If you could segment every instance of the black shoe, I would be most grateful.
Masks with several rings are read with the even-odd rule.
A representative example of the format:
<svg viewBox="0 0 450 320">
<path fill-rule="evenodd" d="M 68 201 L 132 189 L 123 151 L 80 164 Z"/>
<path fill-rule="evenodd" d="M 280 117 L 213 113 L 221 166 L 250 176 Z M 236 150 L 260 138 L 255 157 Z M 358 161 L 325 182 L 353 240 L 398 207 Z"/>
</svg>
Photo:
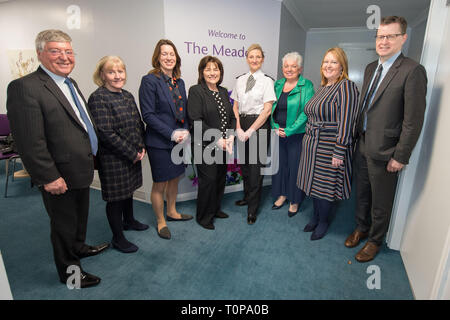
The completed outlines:
<svg viewBox="0 0 450 320">
<path fill-rule="evenodd" d="M 299 210 L 298 207 L 296 211 L 292 211 L 288 210 L 288 217 L 292 217 L 296 215 L 298 212 Z"/>
<path fill-rule="evenodd" d="M 257 218 L 256 219 L 256 215 L 249 214 L 247 218 L 247 222 L 250 226 L 251 225 L 255 223 Z"/>
<path fill-rule="evenodd" d="M 215 225 L 214 227 L 213 223 L 208 223 L 210 224 L 200 224 L 203 228 L 211 230 L 214 230 L 215 229 Z"/>
<path fill-rule="evenodd" d="M 95 246 L 88 246 L 88 250 L 85 251 L 81 253 L 77 254 L 80 259 L 83 258 L 96 255 L 107 249 L 110 245 L 109 243 L 103 243 L 103 244 Z"/>
<path fill-rule="evenodd" d="M 85 288 L 95 286 L 99 284 L 101 282 L 101 278 L 83 271 L 81 271 L 80 276 L 80 288 Z M 67 285 L 67 279 L 66 281 L 62 281 L 61 279 L 61 282 Z M 75 286 L 75 282 L 71 285 Z"/>
<path fill-rule="evenodd" d="M 319 223 L 318 225 L 312 234 L 310 239 L 313 241 L 316 240 L 322 239 L 325 235 L 329 226 L 328 223 Z"/>
<path fill-rule="evenodd" d="M 235 205 L 240 206 L 244 206 L 248 205 L 248 202 L 247 201 L 243 199 L 244 200 L 239 200 L 235 202 Z"/>
<path fill-rule="evenodd" d="M 126 240 L 125 244 L 120 244 L 113 241 L 112 242 L 112 246 L 119 251 L 125 253 L 132 253 L 137 251 L 138 249 L 138 247 L 132 243 L 127 241 Z"/>
<path fill-rule="evenodd" d="M 283 207 L 286 201 L 285 201 L 280 205 L 279 206 L 275 204 L 276 201 L 273 203 L 272 210 L 277 210 Z"/>
<path fill-rule="evenodd" d="M 140 223 L 139 221 L 135 220 L 133 222 L 129 223 L 123 223 L 123 229 L 126 230 L 132 230 L 141 231 L 146 230 L 150 227 L 148 225 Z"/>
<path fill-rule="evenodd" d="M 297 210 L 295 211 L 290 211 L 288 208 L 288 216 L 291 217 L 295 216 L 298 212 L 299 210 L 300 205 L 297 205 Z"/>
<path fill-rule="evenodd" d="M 318 223 L 311 222 L 309 223 L 304 227 L 303 231 L 306 232 L 311 232 L 315 230 L 318 224 Z"/>
<path fill-rule="evenodd" d="M 81 279 L 80 286 L 81 288 L 85 288 L 94 286 L 98 285 L 101 281 L 101 278 L 83 271 L 82 273 L 81 271 Z"/>
<path fill-rule="evenodd" d="M 158 232 L 158 228 L 157 231 L 158 234 L 161 238 L 166 239 L 171 239 L 171 235 L 170 231 L 167 226 L 165 227 L 164 227 L 160 230 Z"/>
<path fill-rule="evenodd" d="M 167 221 L 187 221 L 192 219 L 193 217 L 193 216 L 185 214 L 180 214 L 181 216 L 181 218 L 173 218 L 169 216 L 167 216 Z"/>
<path fill-rule="evenodd" d="M 222 211 L 220 211 L 216 213 L 215 217 L 218 218 L 224 219 L 229 217 L 230 216 Z"/>
</svg>

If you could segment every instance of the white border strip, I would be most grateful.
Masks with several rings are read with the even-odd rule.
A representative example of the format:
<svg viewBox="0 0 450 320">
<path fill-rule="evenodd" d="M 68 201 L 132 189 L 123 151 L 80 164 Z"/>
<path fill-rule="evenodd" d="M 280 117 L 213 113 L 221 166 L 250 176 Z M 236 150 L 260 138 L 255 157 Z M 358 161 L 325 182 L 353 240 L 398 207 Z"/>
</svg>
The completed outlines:
<svg viewBox="0 0 450 320">
<path fill-rule="evenodd" d="M 10 288 L 8 280 L 1 253 L 1 250 L 0 252 L 0 300 L 13 300 L 13 297 Z"/>
</svg>

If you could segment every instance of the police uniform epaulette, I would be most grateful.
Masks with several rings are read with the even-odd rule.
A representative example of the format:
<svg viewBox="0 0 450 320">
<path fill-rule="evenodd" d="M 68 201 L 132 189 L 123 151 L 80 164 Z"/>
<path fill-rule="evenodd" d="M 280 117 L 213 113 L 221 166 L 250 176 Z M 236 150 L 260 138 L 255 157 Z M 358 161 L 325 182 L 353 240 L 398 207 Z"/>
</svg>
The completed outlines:
<svg viewBox="0 0 450 320">
<path fill-rule="evenodd" d="M 274 81 L 277 81 L 269 75 L 265 74 L 263 74 L 267 77 L 268 77 Z"/>
<path fill-rule="evenodd" d="M 236 77 L 236 79 L 237 79 L 242 76 L 246 74 L 245 72 L 244 74 L 242 74 Z"/>
</svg>

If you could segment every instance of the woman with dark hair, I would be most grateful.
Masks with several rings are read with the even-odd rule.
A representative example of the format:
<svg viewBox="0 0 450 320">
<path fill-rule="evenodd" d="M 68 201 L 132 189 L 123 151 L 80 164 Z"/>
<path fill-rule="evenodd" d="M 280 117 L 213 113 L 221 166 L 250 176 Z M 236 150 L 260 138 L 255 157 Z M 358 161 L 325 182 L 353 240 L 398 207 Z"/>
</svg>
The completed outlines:
<svg viewBox="0 0 450 320">
<path fill-rule="evenodd" d="M 172 149 L 177 144 L 185 142 L 189 136 L 188 125 L 185 108 L 187 101 L 184 82 L 180 77 L 181 60 L 174 44 L 170 40 L 162 39 L 157 44 L 153 53 L 152 62 L 153 69 L 142 79 L 139 91 L 140 106 L 143 119 L 146 124 L 145 142 L 152 172 L 153 184 L 151 194 L 152 206 L 157 218 L 157 231 L 159 236 L 165 239 L 170 239 L 171 235 L 164 216 L 164 194 L 166 195 L 167 205 L 167 221 L 184 221 L 192 219 L 191 215 L 181 214 L 176 211 L 176 199 L 178 191 L 178 182 L 180 177 L 185 171 L 185 164 L 175 164 L 171 158 Z"/>
<path fill-rule="evenodd" d="M 126 81 L 126 70 L 125 65 L 121 58 L 116 56 L 105 56 L 99 62 L 93 76 L 94 82 L 100 87 L 89 96 L 88 105 L 97 127 L 98 133 L 99 148 L 97 156 L 99 177 L 101 182 L 102 198 L 107 201 L 106 208 L 107 218 L 113 234 L 112 246 L 122 252 L 127 253 L 136 252 L 139 248 L 124 237 L 123 230 L 146 230 L 148 226 L 135 220 L 133 214 L 133 201 L 132 197 L 135 190 L 142 186 L 142 172 L 141 161 L 145 155 L 144 142 L 144 125 L 139 114 L 133 95 L 129 92 L 123 89 Z"/>
<path fill-rule="evenodd" d="M 214 218 L 228 218 L 227 214 L 221 211 L 221 202 L 224 194 L 227 168 L 226 159 L 226 152 L 232 153 L 234 138 L 227 130 L 235 128 L 235 119 L 226 88 L 220 86 L 224 74 L 222 62 L 217 57 L 207 56 L 201 59 L 198 69 L 199 74 L 198 83 L 189 89 L 187 112 L 191 126 L 191 134 L 194 138 L 193 145 L 194 162 L 196 163 L 198 175 L 198 190 L 196 220 L 203 227 L 207 229 L 215 229 Z M 215 161 L 205 161 L 204 157 L 210 155 Z M 208 133 L 203 140 L 204 133 L 208 130 L 213 137 L 208 139 Z M 201 148 L 201 154 L 195 152 L 195 148 Z M 201 125 L 201 132 L 194 132 L 194 130 L 200 130 Z M 197 155 L 201 155 L 201 159 L 197 159 Z M 198 135 L 199 140 L 195 140 Z"/>
<path fill-rule="evenodd" d="M 348 65 L 346 53 L 339 47 L 328 49 L 323 58 L 320 71 L 321 75 L 321 86 L 305 106 L 304 111 L 308 119 L 302 144 L 302 149 L 297 182 L 298 187 L 307 195 L 313 198 L 314 214 L 311 220 L 304 228 L 304 232 L 312 232 L 311 240 L 321 239 L 325 235 L 329 225 L 329 216 L 336 200 L 349 199 L 351 189 L 353 137 L 358 111 L 358 99 L 359 93 L 356 85 L 348 77 Z"/>
</svg>

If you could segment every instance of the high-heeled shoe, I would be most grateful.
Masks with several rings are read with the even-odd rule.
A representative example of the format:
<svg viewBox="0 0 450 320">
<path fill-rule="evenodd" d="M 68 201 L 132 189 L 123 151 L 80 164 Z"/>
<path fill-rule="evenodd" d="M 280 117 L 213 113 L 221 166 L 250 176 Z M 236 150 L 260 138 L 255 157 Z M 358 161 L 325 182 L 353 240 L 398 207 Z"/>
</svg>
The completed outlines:
<svg viewBox="0 0 450 320">
<path fill-rule="evenodd" d="M 293 217 L 294 216 L 298 213 L 299 209 L 300 206 L 298 204 L 297 207 L 296 211 L 292 211 L 288 210 L 288 215 L 289 217 Z"/>
<path fill-rule="evenodd" d="M 272 208 L 272 210 L 277 210 L 283 207 L 286 201 L 285 201 L 280 205 L 276 205 L 276 204 L 274 201 Z"/>
</svg>

